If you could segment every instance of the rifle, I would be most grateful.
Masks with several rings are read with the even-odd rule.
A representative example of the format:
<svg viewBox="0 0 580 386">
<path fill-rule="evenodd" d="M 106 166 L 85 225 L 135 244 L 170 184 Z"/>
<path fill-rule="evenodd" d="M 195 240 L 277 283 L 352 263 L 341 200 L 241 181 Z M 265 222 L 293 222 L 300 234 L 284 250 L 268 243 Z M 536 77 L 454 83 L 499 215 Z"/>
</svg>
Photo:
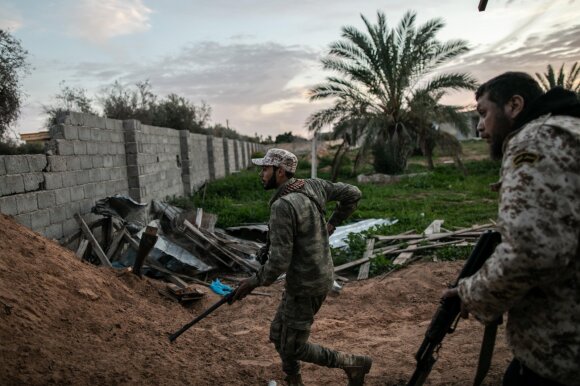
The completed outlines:
<svg viewBox="0 0 580 386">
<path fill-rule="evenodd" d="M 420 386 L 424 384 L 433 366 L 437 359 L 433 354 L 437 354 L 441 347 L 441 343 L 446 334 L 454 332 L 459 320 L 461 302 L 460 297 L 442 298 L 438 308 L 434 315 L 426 332 L 425 337 L 419 349 L 415 355 L 417 362 L 416 368 L 407 386 Z M 452 288 L 456 287 L 460 279 L 471 276 L 479 270 L 484 263 L 491 255 L 501 240 L 500 233 L 493 231 L 485 231 L 481 236 L 463 267 Z"/>
<path fill-rule="evenodd" d="M 172 342 L 183 333 L 195 324 L 200 321 L 206 317 L 218 308 L 225 303 L 231 304 L 231 301 L 235 292 L 236 291 L 232 291 L 225 296 L 206 310 L 192 321 L 186 324 L 179 330 L 172 334 L 169 334 L 169 341 Z"/>
</svg>

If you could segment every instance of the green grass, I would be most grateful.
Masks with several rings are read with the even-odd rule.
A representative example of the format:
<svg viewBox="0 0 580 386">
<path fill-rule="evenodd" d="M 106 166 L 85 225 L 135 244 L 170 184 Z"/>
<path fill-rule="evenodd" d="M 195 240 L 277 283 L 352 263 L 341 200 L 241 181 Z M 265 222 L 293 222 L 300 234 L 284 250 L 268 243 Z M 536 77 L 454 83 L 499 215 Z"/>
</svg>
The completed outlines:
<svg viewBox="0 0 580 386">
<path fill-rule="evenodd" d="M 348 221 L 372 218 L 383 218 L 398 219 L 397 223 L 391 226 L 383 226 L 358 235 L 351 236 L 347 250 L 333 250 L 333 256 L 337 265 L 361 257 L 364 251 L 367 235 L 372 234 L 392 235 L 411 230 L 421 233 L 433 220 L 439 219 L 444 220 L 443 228 L 451 229 L 485 223 L 496 217 L 498 194 L 489 190 L 489 184 L 497 181 L 499 173 L 499 163 L 488 160 L 477 160 L 464 162 L 468 173 L 465 177 L 453 164 L 438 164 L 432 172 L 426 169 L 423 158 L 414 158 L 409 161 L 408 173 L 424 173 L 426 174 L 404 179 L 398 183 L 389 185 L 358 184 L 350 175 L 347 167 L 339 180 L 359 186 L 364 195 L 357 210 Z M 245 223 L 267 222 L 269 215 L 268 202 L 273 192 L 264 190 L 259 180 L 258 169 L 253 168 L 210 183 L 207 187 L 203 200 L 203 190 L 187 200 L 181 199 L 176 202 L 179 206 L 202 207 L 207 211 L 218 215 L 217 227 L 225 227 L 239 225 Z M 464 248 L 450 247 L 434 252 L 440 260 L 451 260 L 464 257 L 469 253 Z M 370 274 L 377 274 L 393 268 L 390 259 L 382 257 L 375 260 L 371 266 Z M 465 145 L 464 153 L 484 157 L 487 150 L 484 143 L 474 141 Z M 297 173 L 298 178 L 308 178 L 310 174 L 310 163 L 301 161 Z M 328 173 L 319 172 L 319 178 L 329 178 Z"/>
</svg>

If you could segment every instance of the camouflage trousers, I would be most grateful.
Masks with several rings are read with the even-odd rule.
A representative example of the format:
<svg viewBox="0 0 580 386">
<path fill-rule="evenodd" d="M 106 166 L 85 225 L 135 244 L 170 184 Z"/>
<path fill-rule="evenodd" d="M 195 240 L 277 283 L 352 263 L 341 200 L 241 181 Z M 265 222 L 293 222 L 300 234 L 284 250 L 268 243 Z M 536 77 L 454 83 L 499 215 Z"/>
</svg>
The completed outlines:
<svg viewBox="0 0 580 386">
<path fill-rule="evenodd" d="M 300 370 L 300 361 L 308 362 L 327 367 L 338 367 L 338 352 L 313 343 L 308 343 L 311 327 L 314 321 L 314 317 L 319 310 L 327 295 L 310 297 L 294 296 L 284 292 L 283 296 L 271 325 L 270 334 L 270 341 L 274 343 L 275 347 L 281 358 L 284 372 L 289 375 L 299 374 Z"/>
</svg>

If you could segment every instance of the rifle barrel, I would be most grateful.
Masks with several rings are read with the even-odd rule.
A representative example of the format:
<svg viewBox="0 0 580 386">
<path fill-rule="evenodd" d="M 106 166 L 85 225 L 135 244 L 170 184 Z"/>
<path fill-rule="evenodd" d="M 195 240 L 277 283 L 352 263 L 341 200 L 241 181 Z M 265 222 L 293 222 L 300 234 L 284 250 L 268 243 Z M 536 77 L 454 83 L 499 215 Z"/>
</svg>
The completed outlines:
<svg viewBox="0 0 580 386">
<path fill-rule="evenodd" d="M 225 296 L 217 302 L 207 309 L 201 314 L 190 322 L 185 325 L 179 330 L 174 333 L 169 335 L 170 342 L 172 342 L 183 333 L 195 324 L 197 323 L 213 312 L 215 310 L 225 303 L 229 302 L 234 292 L 232 292 Z"/>
</svg>

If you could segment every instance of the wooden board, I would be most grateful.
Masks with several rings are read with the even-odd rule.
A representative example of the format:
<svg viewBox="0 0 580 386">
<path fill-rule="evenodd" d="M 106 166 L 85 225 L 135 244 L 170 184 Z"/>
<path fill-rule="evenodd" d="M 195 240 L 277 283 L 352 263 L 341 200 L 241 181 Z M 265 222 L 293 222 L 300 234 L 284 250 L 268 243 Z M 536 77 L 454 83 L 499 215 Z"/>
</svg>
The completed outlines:
<svg viewBox="0 0 580 386">
<path fill-rule="evenodd" d="M 375 242 L 375 238 L 372 238 L 367 240 L 366 248 L 364 254 L 363 253 L 363 258 L 367 258 L 368 260 L 367 262 L 363 263 L 359 269 L 359 271 L 357 279 L 360 280 L 367 279 L 369 274 L 370 264 L 372 257 Z"/>
</svg>

